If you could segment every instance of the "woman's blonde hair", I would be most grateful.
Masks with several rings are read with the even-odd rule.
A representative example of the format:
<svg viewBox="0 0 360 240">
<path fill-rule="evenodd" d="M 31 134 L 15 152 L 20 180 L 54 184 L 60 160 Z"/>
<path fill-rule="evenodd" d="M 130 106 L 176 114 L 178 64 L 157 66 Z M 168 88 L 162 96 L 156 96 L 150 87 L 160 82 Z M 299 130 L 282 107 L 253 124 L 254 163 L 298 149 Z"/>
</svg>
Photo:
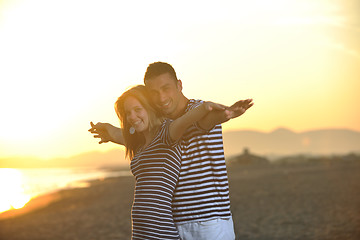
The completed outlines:
<svg viewBox="0 0 360 240">
<path fill-rule="evenodd" d="M 126 91 L 119 97 L 115 103 L 115 111 L 120 121 L 125 142 L 126 152 L 125 156 L 132 160 L 137 150 L 141 146 L 145 143 L 145 139 L 143 135 L 136 132 L 134 134 L 130 134 L 130 129 L 131 125 L 126 118 L 126 113 L 124 107 L 124 103 L 127 98 L 131 96 L 137 99 L 144 108 L 148 114 L 149 118 L 149 130 L 152 135 L 156 133 L 163 120 L 159 112 L 155 110 L 155 109 L 151 103 L 145 85 L 138 85 Z"/>
</svg>

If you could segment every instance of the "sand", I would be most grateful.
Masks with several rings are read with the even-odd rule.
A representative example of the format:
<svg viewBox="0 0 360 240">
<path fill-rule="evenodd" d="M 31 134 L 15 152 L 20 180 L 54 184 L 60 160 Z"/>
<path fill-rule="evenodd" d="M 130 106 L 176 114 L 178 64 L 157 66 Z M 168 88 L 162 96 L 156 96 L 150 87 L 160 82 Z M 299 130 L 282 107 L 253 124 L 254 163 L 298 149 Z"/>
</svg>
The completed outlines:
<svg viewBox="0 0 360 240">
<path fill-rule="evenodd" d="M 280 240 L 299 239 L 330 240 L 334 239 L 351 240 L 360 239 L 360 163 L 354 163 L 330 164 L 267 165 L 255 166 L 229 166 L 229 173 L 231 204 L 236 233 L 236 239 L 248 240 L 252 239 L 257 240 L 273 239 Z M 22 210 L 0 214 L 0 240 L 6 240 L 58 240 L 73 240 L 130 239 L 131 228 L 130 211 L 133 195 L 134 182 L 133 177 L 119 177 L 92 182 L 90 187 L 62 191 L 35 199 Z"/>
</svg>

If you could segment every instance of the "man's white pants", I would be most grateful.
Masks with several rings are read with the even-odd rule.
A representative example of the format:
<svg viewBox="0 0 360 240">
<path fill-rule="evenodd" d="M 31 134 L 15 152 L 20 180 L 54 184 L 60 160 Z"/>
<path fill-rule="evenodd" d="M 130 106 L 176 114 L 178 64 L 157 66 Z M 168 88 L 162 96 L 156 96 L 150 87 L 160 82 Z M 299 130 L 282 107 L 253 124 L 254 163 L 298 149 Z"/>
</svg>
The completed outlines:
<svg viewBox="0 0 360 240">
<path fill-rule="evenodd" d="M 181 239 L 184 240 L 234 240 L 235 238 L 234 227 L 232 217 L 224 219 L 219 218 L 207 221 L 176 224 Z"/>
</svg>

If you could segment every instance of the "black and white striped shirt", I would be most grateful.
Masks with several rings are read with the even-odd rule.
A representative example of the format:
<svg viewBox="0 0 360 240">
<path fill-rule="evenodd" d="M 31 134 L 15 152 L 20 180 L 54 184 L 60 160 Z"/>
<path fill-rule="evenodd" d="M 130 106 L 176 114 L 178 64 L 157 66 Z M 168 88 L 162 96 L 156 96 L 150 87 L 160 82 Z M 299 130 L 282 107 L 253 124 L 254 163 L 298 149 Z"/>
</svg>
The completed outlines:
<svg viewBox="0 0 360 240">
<path fill-rule="evenodd" d="M 132 209 L 132 240 L 144 239 L 148 240 L 153 239 L 180 239 L 179 235 L 174 223 L 173 218 L 171 205 L 176 184 L 178 180 L 181 161 L 180 149 L 178 145 L 171 147 L 165 143 L 165 138 L 168 134 L 168 129 L 170 120 L 166 120 L 162 125 L 154 140 L 144 149 L 136 154 L 131 163 L 131 170 L 136 180 L 134 199 Z"/>
<path fill-rule="evenodd" d="M 180 223 L 196 221 L 204 221 L 216 218 L 227 218 L 231 216 L 230 207 L 228 179 L 224 155 L 222 133 L 221 125 L 217 125 L 211 131 L 205 131 L 200 129 L 193 125 L 186 132 L 180 142 L 182 160 L 179 180 L 174 195 L 172 209 L 175 223 Z M 189 101 L 186 111 L 193 109 L 202 103 L 202 100 L 192 100 Z"/>
</svg>

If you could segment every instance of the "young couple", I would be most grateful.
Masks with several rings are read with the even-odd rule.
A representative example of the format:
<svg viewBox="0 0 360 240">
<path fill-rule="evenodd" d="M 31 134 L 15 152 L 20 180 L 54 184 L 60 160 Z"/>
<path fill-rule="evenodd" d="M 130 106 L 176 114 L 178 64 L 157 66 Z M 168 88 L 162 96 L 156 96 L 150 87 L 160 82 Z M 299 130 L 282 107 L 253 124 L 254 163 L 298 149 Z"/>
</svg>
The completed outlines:
<svg viewBox="0 0 360 240">
<path fill-rule="evenodd" d="M 110 142 L 126 145 L 126 156 L 131 159 L 131 171 L 136 180 L 135 192 L 131 215 L 132 219 L 132 239 L 151 239 L 220 240 L 235 239 L 234 229 L 230 210 L 229 189 L 223 146 L 221 123 L 241 115 L 254 104 L 251 99 L 239 101 L 229 107 L 214 103 L 199 100 L 187 99 L 182 92 L 182 82 L 178 80 L 175 71 L 171 65 L 161 62 L 156 62 L 149 65 L 146 71 L 144 79 L 145 86 L 140 85 L 132 88 L 121 95 L 115 103 L 115 110 L 121 122 L 121 129 L 106 123 L 91 124 L 90 132 L 97 138 L 101 139 L 99 143 Z"/>
</svg>

